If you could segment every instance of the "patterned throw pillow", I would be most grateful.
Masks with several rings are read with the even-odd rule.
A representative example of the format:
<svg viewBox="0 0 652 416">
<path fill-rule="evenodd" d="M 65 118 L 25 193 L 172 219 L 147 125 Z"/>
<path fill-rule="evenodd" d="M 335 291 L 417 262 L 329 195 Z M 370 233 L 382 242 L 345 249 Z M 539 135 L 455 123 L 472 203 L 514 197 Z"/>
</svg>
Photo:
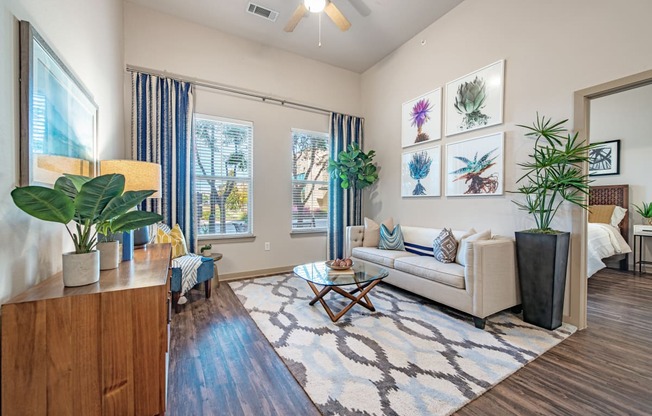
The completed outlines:
<svg viewBox="0 0 652 416">
<path fill-rule="evenodd" d="M 172 243 L 172 258 L 177 258 L 188 254 L 186 242 L 182 232 L 178 224 L 174 224 L 176 225 L 171 229 L 169 233 L 165 233 L 165 227 L 158 226 L 156 239 L 156 243 Z"/>
<path fill-rule="evenodd" d="M 385 250 L 396 250 L 405 251 L 404 243 L 400 225 L 396 225 L 392 231 L 389 231 L 385 224 L 380 224 L 380 240 L 378 248 Z"/>
<path fill-rule="evenodd" d="M 433 242 L 433 252 L 435 259 L 443 263 L 450 263 L 455 261 L 458 243 L 451 229 L 444 228 L 439 235 Z"/>
</svg>

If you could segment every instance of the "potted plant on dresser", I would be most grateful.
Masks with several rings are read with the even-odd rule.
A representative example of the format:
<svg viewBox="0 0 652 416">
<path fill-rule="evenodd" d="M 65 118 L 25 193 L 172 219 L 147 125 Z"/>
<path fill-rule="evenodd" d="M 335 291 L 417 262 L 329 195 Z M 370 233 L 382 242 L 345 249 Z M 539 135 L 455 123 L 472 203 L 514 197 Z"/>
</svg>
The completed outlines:
<svg viewBox="0 0 652 416">
<path fill-rule="evenodd" d="M 564 126 L 567 120 L 556 122 L 538 115 L 532 126 L 518 125 L 530 131 L 525 136 L 535 138 L 533 153 L 529 155 L 530 160 L 519 164 L 526 173 L 516 181 L 520 185 L 515 193 L 523 194 L 525 201 L 514 201 L 520 209 L 525 210 L 534 217 L 537 228 L 516 232 L 517 263 L 519 275 L 524 321 L 550 330 L 561 326 L 569 251 L 570 233 L 552 229 L 551 224 L 561 205 L 565 201 L 584 209 L 588 208 L 586 202 L 589 190 L 588 173 L 584 173 L 582 165 L 588 161 L 588 151 L 592 146 L 579 139 L 577 133 L 573 134 L 568 133 Z"/>
<path fill-rule="evenodd" d="M 116 231 L 136 228 L 160 221 L 162 217 L 155 213 L 139 211 L 128 211 L 154 192 L 146 190 L 124 192 L 125 180 L 122 174 L 110 174 L 91 178 L 74 175 L 66 175 L 57 179 L 53 188 L 38 186 L 18 187 L 11 192 L 12 199 L 19 208 L 30 215 L 43 220 L 64 224 L 66 230 L 72 239 L 75 248 L 73 252 L 63 254 L 63 280 L 65 286 L 79 286 L 94 283 L 99 280 L 100 262 L 100 255 L 96 248 L 98 227 Z M 74 232 L 66 225 L 74 220 Z"/>
</svg>

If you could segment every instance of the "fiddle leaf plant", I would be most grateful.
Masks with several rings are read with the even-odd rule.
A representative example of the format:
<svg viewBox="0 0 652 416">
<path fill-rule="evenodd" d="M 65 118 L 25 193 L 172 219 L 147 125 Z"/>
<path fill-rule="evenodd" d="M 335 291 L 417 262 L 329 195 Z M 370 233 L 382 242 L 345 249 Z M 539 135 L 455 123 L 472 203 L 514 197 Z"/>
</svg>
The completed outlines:
<svg viewBox="0 0 652 416">
<path fill-rule="evenodd" d="M 120 174 L 103 175 L 93 178 L 66 174 L 55 182 L 54 189 L 40 186 L 17 187 L 10 193 L 16 206 L 28 214 L 42 220 L 64 224 L 75 246 L 75 253 L 80 254 L 92 252 L 97 243 L 97 232 L 112 230 L 113 232 L 125 231 L 154 223 L 163 220 L 161 216 L 155 213 L 140 211 L 126 212 L 137 205 L 155 191 L 131 191 L 123 193 L 125 184 L 124 176 Z M 75 223 L 73 233 L 67 225 L 71 220 Z"/>
<path fill-rule="evenodd" d="M 540 117 L 537 112 L 537 117 L 532 126 L 518 125 L 530 131 L 525 136 L 535 138 L 535 145 L 529 161 L 517 164 L 525 171 L 524 175 L 517 180 L 517 184 L 521 184 L 515 193 L 523 194 L 525 198 L 525 202 L 513 201 L 519 208 L 533 215 L 537 228 L 529 231 L 541 233 L 556 233 L 550 226 L 561 204 L 565 201 L 584 209 L 589 209 L 586 201 L 589 190 L 589 177 L 587 173 L 583 173 L 582 164 L 589 161 L 588 151 L 594 146 L 578 138 L 578 133 L 570 134 L 563 126 L 568 120 L 553 122 L 551 118 Z"/>
<path fill-rule="evenodd" d="M 361 150 L 358 145 L 354 143 L 349 145 L 347 149 L 339 153 L 336 160 L 331 158 L 329 161 L 328 171 L 332 177 L 341 179 L 341 188 L 346 189 L 351 188 L 355 190 L 360 190 L 375 183 L 378 179 L 377 167 L 372 161 L 375 156 L 375 151 L 372 150 L 366 153 Z"/>
</svg>

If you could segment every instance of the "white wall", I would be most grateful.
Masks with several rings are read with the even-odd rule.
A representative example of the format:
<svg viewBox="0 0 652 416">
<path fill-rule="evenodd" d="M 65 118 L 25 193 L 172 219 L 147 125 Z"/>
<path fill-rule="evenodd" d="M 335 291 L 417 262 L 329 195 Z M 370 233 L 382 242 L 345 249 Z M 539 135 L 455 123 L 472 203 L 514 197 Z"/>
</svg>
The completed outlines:
<svg viewBox="0 0 652 416">
<path fill-rule="evenodd" d="M 614 3 L 608 0 L 553 0 L 544 2 L 515 0 L 467 0 L 362 75 L 363 114 L 366 118 L 367 145 L 378 151 L 378 161 L 382 169 L 379 182 L 366 209 L 367 215 L 377 218 L 392 216 L 397 220 L 409 225 L 446 226 L 462 229 L 472 226 L 478 229 L 490 227 L 497 233 L 512 235 L 514 230 L 532 227 L 534 222 L 511 203 L 512 195 L 454 198 L 400 199 L 401 103 L 500 59 L 506 59 L 505 81 L 504 124 L 446 138 L 437 143 L 443 146 L 447 143 L 505 130 L 506 190 L 514 189 L 519 170 L 515 163 L 525 158 L 533 142 L 523 137 L 523 131 L 515 124 L 531 124 L 537 112 L 556 119 L 573 118 L 573 91 L 652 68 L 652 51 L 646 39 L 652 36 L 652 28 L 645 22 L 652 11 L 652 1 L 638 0 Z M 571 225 L 569 219 L 561 219 L 552 226 L 568 229 Z"/>
<path fill-rule="evenodd" d="M 652 84 L 642 87 L 590 100 L 590 138 L 592 142 L 608 141 L 617 139 L 621 139 L 620 166 L 620 175 L 599 176 L 593 177 L 595 185 L 612 185 L 629 184 L 630 188 L 630 244 L 633 249 L 633 239 L 631 235 L 633 225 L 643 223 L 640 215 L 636 213 L 633 204 L 641 206 L 643 201 L 648 202 L 652 201 L 652 184 L 648 173 L 652 152 Z M 652 258 L 652 244 L 646 243 L 646 258 Z M 630 263 L 634 260 L 630 257 Z"/>
<path fill-rule="evenodd" d="M 14 206 L 9 194 L 18 183 L 19 138 L 18 105 L 18 20 L 28 20 L 90 91 L 99 107 L 99 124 L 98 139 L 101 158 L 124 157 L 123 124 L 123 51 L 122 2 L 115 0 L 61 0 L 57 1 L 29 0 L 3 0 L 0 9 L 0 129 L 0 138 L 2 145 L 0 156 L 0 223 L 4 235 L 0 242 L 0 302 L 4 301 L 61 269 L 61 252 L 72 247 L 61 225 L 47 223 L 33 219 Z"/>
<path fill-rule="evenodd" d="M 349 114 L 360 114 L 360 75 L 286 52 L 255 43 L 137 5 L 125 2 L 125 47 L 127 64 L 209 81 Z M 225 276 L 281 268 L 309 261 L 323 259 L 326 254 L 326 235 L 290 235 L 291 179 L 291 128 L 328 132 L 328 116 L 263 103 L 258 100 L 243 99 L 203 88 L 196 88 L 196 112 L 211 115 L 250 121 L 254 123 L 254 229 L 255 239 L 213 241 L 213 250 L 225 254 L 219 265 L 220 275 Z M 264 242 L 271 242 L 271 251 L 264 251 Z"/>
</svg>

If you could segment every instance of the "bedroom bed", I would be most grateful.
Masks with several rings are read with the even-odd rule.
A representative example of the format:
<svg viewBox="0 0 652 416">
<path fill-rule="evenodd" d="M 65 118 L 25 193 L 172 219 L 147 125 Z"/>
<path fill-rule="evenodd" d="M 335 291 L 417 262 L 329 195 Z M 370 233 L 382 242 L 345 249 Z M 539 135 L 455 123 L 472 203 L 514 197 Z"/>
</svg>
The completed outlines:
<svg viewBox="0 0 652 416">
<path fill-rule="evenodd" d="M 629 204 L 629 185 L 609 185 L 607 186 L 594 186 L 590 188 L 589 201 L 589 218 L 587 242 L 587 277 L 590 277 L 598 271 L 606 267 L 605 261 L 620 261 L 620 270 L 628 270 L 628 253 L 632 253 L 628 243 L 629 233 L 629 214 L 627 208 Z"/>
</svg>

